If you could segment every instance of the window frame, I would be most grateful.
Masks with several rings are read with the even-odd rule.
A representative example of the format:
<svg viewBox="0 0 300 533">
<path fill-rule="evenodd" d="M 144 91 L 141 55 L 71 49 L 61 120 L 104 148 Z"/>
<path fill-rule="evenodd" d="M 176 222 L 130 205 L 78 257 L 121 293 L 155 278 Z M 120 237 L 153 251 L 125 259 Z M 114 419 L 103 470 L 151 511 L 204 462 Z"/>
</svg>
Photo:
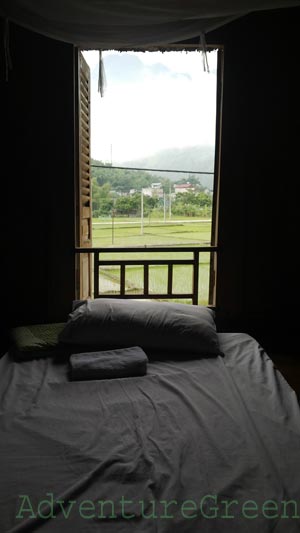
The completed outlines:
<svg viewBox="0 0 300 533">
<path fill-rule="evenodd" d="M 211 246 L 216 249 L 211 253 L 210 263 L 209 282 L 208 305 L 212 307 L 216 306 L 217 269 L 218 261 L 218 241 L 220 185 L 221 143 L 223 95 L 224 49 L 223 45 L 207 45 L 207 51 L 214 50 L 218 50 L 217 71 L 216 104 L 215 149 L 214 166 L 213 195 L 211 237 Z M 84 298 L 93 296 L 92 276 L 92 262 L 90 258 L 88 272 L 89 280 L 85 285 L 89 287 L 89 294 L 84 294 L 83 287 L 82 259 L 83 249 L 82 251 L 80 212 L 80 148 L 79 144 L 80 126 L 79 122 L 80 98 L 80 65 L 79 60 L 82 50 L 78 48 L 75 64 L 75 83 L 76 89 L 75 93 L 77 96 L 75 104 L 75 138 L 76 154 L 75 195 L 75 215 L 76 239 L 75 246 L 80 253 L 76 254 L 76 298 Z M 116 51 L 123 52 L 188 51 L 201 51 L 202 47 L 198 45 L 188 44 L 171 44 L 160 46 L 117 47 Z M 90 250 L 93 248 L 90 243 Z M 88 255 L 91 257 L 91 250 Z M 92 233 L 90 240 L 92 240 Z"/>
</svg>

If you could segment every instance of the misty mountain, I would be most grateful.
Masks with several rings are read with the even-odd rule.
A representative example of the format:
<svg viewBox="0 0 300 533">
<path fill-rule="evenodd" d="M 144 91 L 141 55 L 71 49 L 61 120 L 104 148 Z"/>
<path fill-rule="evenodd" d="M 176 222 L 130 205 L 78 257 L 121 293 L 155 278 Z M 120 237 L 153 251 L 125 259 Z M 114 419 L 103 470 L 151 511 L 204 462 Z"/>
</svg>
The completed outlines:
<svg viewBox="0 0 300 533">
<path fill-rule="evenodd" d="M 172 148 L 163 150 L 146 157 L 123 162 L 122 166 L 156 169 L 184 170 L 189 172 L 188 174 L 178 173 L 166 173 L 158 171 L 150 172 L 159 177 L 167 177 L 172 181 L 177 181 L 180 179 L 188 179 L 189 174 L 192 175 L 194 171 L 205 172 L 213 172 L 214 168 L 214 146 L 206 146 L 198 145 L 181 148 Z M 198 175 L 193 175 L 198 177 L 201 184 L 209 189 L 213 189 L 213 175 L 208 174 Z"/>
</svg>

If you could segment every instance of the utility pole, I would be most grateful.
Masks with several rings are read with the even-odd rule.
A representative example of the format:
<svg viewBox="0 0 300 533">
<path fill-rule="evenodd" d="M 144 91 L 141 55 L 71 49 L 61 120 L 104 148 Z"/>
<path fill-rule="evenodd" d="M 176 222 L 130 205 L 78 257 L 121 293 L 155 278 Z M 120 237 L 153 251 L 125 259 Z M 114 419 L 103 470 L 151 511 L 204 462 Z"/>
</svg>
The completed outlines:
<svg viewBox="0 0 300 533">
<path fill-rule="evenodd" d="M 171 220 L 172 212 L 172 205 L 171 190 L 171 182 L 169 185 L 169 217 Z"/>
<path fill-rule="evenodd" d="M 114 243 L 114 221 L 115 213 L 115 209 L 113 206 L 111 214 L 112 225 L 111 230 L 112 228 L 112 246 Z"/>
<path fill-rule="evenodd" d="M 164 191 L 163 197 L 163 201 L 164 215 L 164 223 L 166 223 L 166 194 Z"/>
<path fill-rule="evenodd" d="M 113 199 L 113 205 L 111 213 L 112 227 L 111 225 L 112 233 L 112 246 L 114 243 L 114 220 L 116 212 L 115 207 L 115 199 Z"/>
<path fill-rule="evenodd" d="M 144 233 L 144 208 L 143 191 L 143 187 L 141 190 L 141 229 L 140 234 L 143 235 Z"/>
</svg>

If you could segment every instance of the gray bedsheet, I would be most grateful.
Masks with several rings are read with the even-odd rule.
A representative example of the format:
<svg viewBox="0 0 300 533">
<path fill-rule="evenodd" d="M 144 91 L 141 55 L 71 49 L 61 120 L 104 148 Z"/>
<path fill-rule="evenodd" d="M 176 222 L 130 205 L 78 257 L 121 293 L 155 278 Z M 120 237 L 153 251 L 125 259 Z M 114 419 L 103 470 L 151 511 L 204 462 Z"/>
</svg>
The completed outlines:
<svg viewBox="0 0 300 533">
<path fill-rule="evenodd" d="M 254 339 L 244 334 L 219 334 L 224 357 L 150 362 L 146 376 L 102 381 L 72 382 L 68 379 L 67 364 L 50 358 L 17 363 L 4 356 L 0 363 L 0 531 L 84 532 L 123 533 L 225 532 L 292 533 L 300 531 L 300 415 L 296 396 Z"/>
</svg>

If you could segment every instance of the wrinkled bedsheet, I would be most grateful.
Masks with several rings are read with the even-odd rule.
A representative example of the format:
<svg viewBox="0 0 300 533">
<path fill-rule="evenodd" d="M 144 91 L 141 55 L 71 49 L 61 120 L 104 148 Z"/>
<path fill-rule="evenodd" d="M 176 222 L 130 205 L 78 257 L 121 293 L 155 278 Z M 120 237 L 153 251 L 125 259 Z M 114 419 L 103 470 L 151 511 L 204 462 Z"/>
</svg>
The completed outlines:
<svg viewBox="0 0 300 533">
<path fill-rule="evenodd" d="M 147 376 L 97 381 L 69 381 L 67 362 L 49 358 L 15 363 L 7 353 L 0 361 L 0 532 L 40 531 L 44 532 L 163 533 L 186 532 L 289 533 L 300 532 L 300 415 L 296 396 L 260 346 L 247 334 L 218 334 L 224 357 L 194 359 L 158 360 L 149 363 Z"/>
</svg>

